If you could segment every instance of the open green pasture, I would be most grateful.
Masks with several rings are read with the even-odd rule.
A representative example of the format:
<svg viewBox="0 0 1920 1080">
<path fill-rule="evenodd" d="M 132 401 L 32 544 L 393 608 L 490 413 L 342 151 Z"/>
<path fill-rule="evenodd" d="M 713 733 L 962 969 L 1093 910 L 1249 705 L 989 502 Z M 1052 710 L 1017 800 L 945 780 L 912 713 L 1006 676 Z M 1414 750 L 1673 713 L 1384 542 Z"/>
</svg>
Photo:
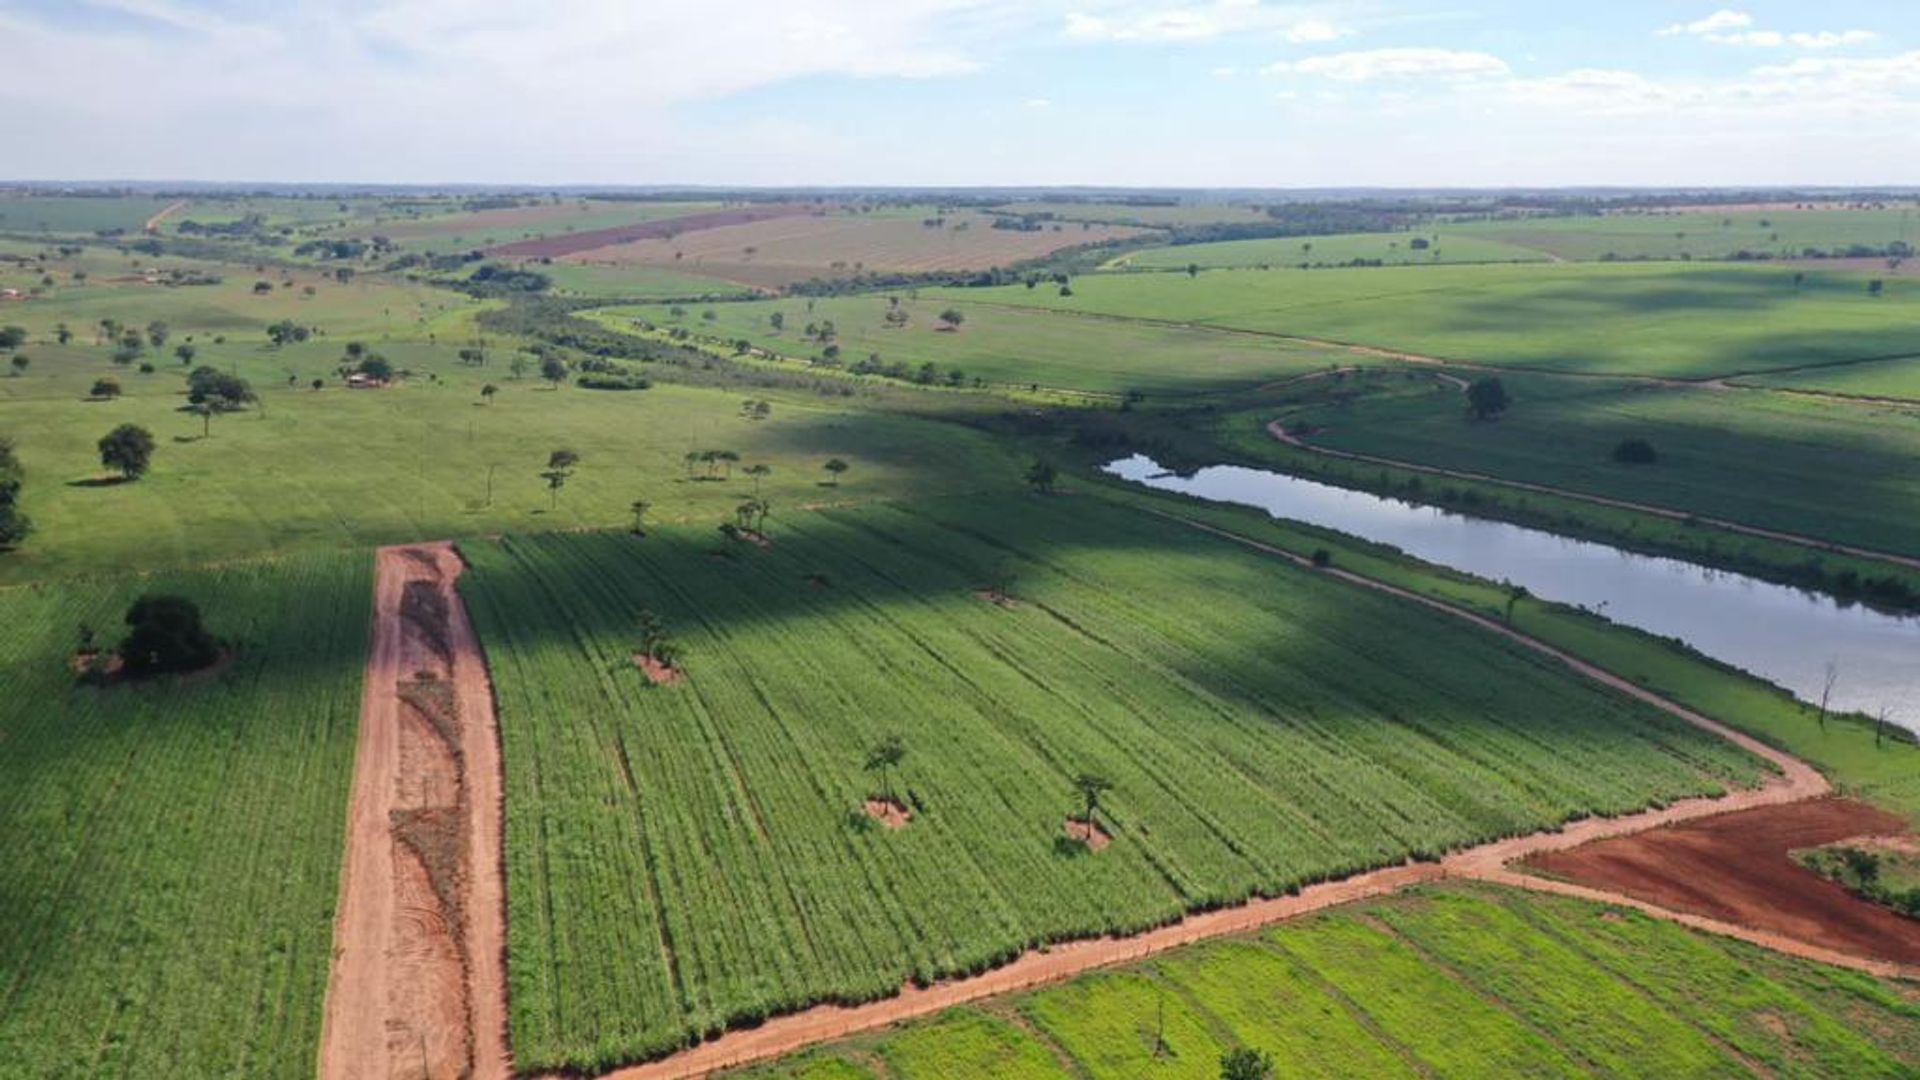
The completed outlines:
<svg viewBox="0 0 1920 1080">
<path fill-rule="evenodd" d="M 1493 241 L 1534 249 L 1577 262 L 1611 257 L 1625 259 L 1727 259 L 1744 252 L 1778 258 L 1800 256 L 1809 249 L 1838 255 L 1856 246 L 1884 250 L 1897 243 L 1920 246 L 1920 206 L 1908 205 L 1871 209 L 1789 209 L 1623 213 L 1592 216 L 1527 218 L 1459 223 L 1447 228 Z"/>
<path fill-rule="evenodd" d="M 119 230 L 137 234 L 149 219 L 173 203 L 174 199 L 143 195 L 56 196 L 0 194 L 0 232 L 16 234 L 91 234 L 105 230 Z"/>
<path fill-rule="evenodd" d="M 499 209 L 473 210 L 451 207 L 450 212 L 424 215 L 383 215 L 355 227 L 353 235 L 386 237 L 405 250 L 448 252 L 481 248 L 544 236 L 589 231 L 689 215 L 719 209 L 720 203 L 572 199 Z"/>
<path fill-rule="evenodd" d="M 1920 280 L 1887 279 L 1882 295 L 1871 295 L 1867 275 L 1808 271 L 1797 286 L 1793 267 L 1721 264 L 1717 266 L 1559 264 L 1523 266 L 1458 266 L 1308 271 L 1209 271 L 1198 274 L 1099 274 L 1074 279 L 1070 297 L 1047 287 L 937 290 L 938 299 L 969 305 L 1003 304 L 1322 338 L 1466 361 L 1573 372 L 1702 378 L 1839 361 L 1920 353 Z"/>
<path fill-rule="evenodd" d="M 410 376 L 388 389 L 347 389 L 337 375 L 346 338 L 276 348 L 253 342 L 203 345 L 196 360 L 249 378 L 263 400 L 245 411 L 204 419 L 186 411 L 184 367 L 167 352 L 152 375 L 114 364 L 101 346 L 32 346 L 33 365 L 20 377 L 0 376 L 0 434 L 12 438 L 28 473 L 23 503 L 38 531 L 0 563 L 0 581 L 89 573 L 105 568 L 177 565 L 271 551 L 359 546 L 508 529 L 611 527 L 630 519 L 629 504 L 645 498 L 658 520 L 721 520 L 757 488 L 741 467 L 761 463 L 774 471 L 756 486 L 780 507 L 1014 486 L 1021 464 L 1012 451 L 974 430 L 865 406 L 867 401 L 788 391 L 745 391 L 773 406 L 766 420 L 743 416 L 741 392 L 661 384 L 647 391 L 611 392 L 548 384 L 509 372 L 511 350 L 488 348 L 485 366 L 462 365 L 452 344 L 367 341 Z M 148 427 L 158 443 L 150 473 L 133 483 L 104 483 L 95 442 L 121 422 Z M 552 450 L 566 447 L 583 457 L 556 501 L 540 477 Z M 690 474 L 684 456 L 702 450 L 733 450 L 740 463 Z M 99 377 L 117 377 L 125 391 L 115 400 L 90 400 L 87 392 Z M 835 487 L 820 467 L 835 456 L 852 466 Z M 500 389 L 488 405 L 479 392 L 489 382 Z"/>
<path fill-rule="evenodd" d="M 1251 335 L 1060 315 L 1014 308 L 965 305 L 965 319 L 957 330 L 943 330 L 939 316 L 951 303 L 869 295 L 829 299 L 782 299 L 748 303 L 686 304 L 678 316 L 666 305 L 606 309 L 594 314 L 608 326 L 624 330 L 635 319 L 727 340 L 744 339 L 765 350 L 801 359 L 821 360 L 828 345 L 839 345 L 839 365 L 853 365 L 877 353 L 882 363 L 904 362 L 911 370 L 932 362 L 942 379 L 957 368 L 970 381 L 1112 393 L 1184 394 L 1244 388 L 1326 367 L 1343 359 L 1340 353 Z M 806 334 L 806 325 L 832 321 L 834 333 L 826 342 Z M 885 322 L 896 302 L 908 321 L 898 326 Z M 776 313 L 785 323 L 779 330 L 772 325 Z"/>
<path fill-rule="evenodd" d="M 320 1032 L 370 610 L 372 561 L 363 553 L 226 565 L 218 569 L 0 589 L 0 857 L 0 1074 L 10 1077 L 312 1076 Z M 143 592 L 184 594 L 202 606 L 210 630 L 237 647 L 231 661 L 213 672 L 96 687 L 78 684 L 71 665 L 81 623 L 95 627 L 104 646 L 117 643 L 126 606 Z"/>
<path fill-rule="evenodd" d="M 552 262 L 528 267 L 548 277 L 556 294 L 638 302 L 689 297 L 751 297 L 753 291 L 735 283 L 676 271 L 668 268 L 639 264 L 610 265 L 593 263 Z"/>
<path fill-rule="evenodd" d="M 1350 907 L 1241 939 L 1205 944 L 991 1005 L 964 1007 L 897 1030 L 856 1039 L 742 1074 L 755 1080 L 862 1080 L 989 1075 L 1017 1080 L 1216 1080 L 1221 1054 L 1244 1046 L 1269 1055 L 1279 1077 L 1370 1077 L 1471 1076 L 1705 1078 L 1777 1075 L 1812 1077 L 1905 1076 L 1920 1068 L 1920 1008 L 1894 983 L 1780 956 L 1624 911 L 1572 900 L 1483 887 L 1444 886 Z"/>
<path fill-rule="evenodd" d="M 1892 398 L 1920 402 L 1920 356 L 1784 372 L 1766 373 L 1740 377 L 1739 384 L 1836 394 L 1848 396 Z"/>
<path fill-rule="evenodd" d="M 1515 402 L 1495 422 L 1472 422 L 1456 389 L 1424 379 L 1409 381 L 1396 372 L 1382 372 L 1300 395 L 1323 403 L 1287 412 L 1287 421 L 1322 429 L 1309 439 L 1315 445 L 1559 487 L 1898 553 L 1920 554 L 1920 412 L 1920 406 L 1843 402 L 1755 391 L 1609 383 L 1544 376 L 1510 376 L 1504 380 Z M 1651 442 L 1659 460 L 1651 464 L 1621 464 L 1611 455 L 1621 441 L 1634 437 Z"/>
<path fill-rule="evenodd" d="M 504 729 L 513 1034 L 522 1065 L 589 1067 L 664 1052 L 698 1034 L 815 1001 L 884 997 L 906 980 L 978 970 L 1046 940 L 1143 928 L 1185 912 L 1584 816 L 1754 780 L 1756 762 L 1662 713 L 1608 694 L 1493 636 L 1086 494 L 950 500 L 774 517 L 771 548 L 723 541 L 713 529 L 511 537 L 462 545 L 474 568 L 461 582 L 490 657 Z M 893 782 L 917 816 L 898 833 L 868 821 L 859 808 L 883 781 L 862 769 L 868 746 L 897 732 L 909 753 Z M 654 688 L 632 662 L 641 610 L 654 611 L 685 649 L 685 683 Z M 1104 815 L 1115 842 L 1095 855 L 1062 835 L 1082 770 L 1113 780 Z"/>
<path fill-rule="evenodd" d="M 1161 247 L 1119 256 L 1108 265 L 1115 268 L 1179 270 L 1196 265 L 1202 268 L 1336 267 L 1357 260 L 1376 261 L 1389 265 L 1438 265 L 1468 263 L 1546 262 L 1543 252 L 1449 228 L 1395 232 L 1243 240 Z M 1417 238 L 1429 244 L 1425 249 L 1412 246 Z"/>
</svg>

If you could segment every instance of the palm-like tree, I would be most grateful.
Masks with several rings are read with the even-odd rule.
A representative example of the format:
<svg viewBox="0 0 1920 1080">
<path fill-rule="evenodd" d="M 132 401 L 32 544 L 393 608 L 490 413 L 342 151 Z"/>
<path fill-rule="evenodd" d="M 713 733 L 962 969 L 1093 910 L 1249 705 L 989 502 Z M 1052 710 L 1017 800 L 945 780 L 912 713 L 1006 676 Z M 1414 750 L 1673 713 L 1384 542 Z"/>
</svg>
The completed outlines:
<svg viewBox="0 0 1920 1080">
<path fill-rule="evenodd" d="M 891 781 L 892 772 L 906 756 L 906 749 L 900 735 L 890 734 L 869 749 L 864 768 L 866 772 L 877 772 L 881 775 L 882 793 L 887 801 L 899 805 L 899 800 L 895 798 Z"/>
</svg>

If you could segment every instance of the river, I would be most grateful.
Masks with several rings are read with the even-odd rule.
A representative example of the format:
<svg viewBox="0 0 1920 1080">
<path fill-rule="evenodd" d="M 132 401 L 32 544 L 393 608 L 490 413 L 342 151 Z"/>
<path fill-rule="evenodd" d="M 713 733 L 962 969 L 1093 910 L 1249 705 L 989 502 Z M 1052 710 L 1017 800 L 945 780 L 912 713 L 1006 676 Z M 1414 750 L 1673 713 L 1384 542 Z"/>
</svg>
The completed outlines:
<svg viewBox="0 0 1920 1080">
<path fill-rule="evenodd" d="M 1237 466 L 1210 466 L 1185 477 L 1173 475 L 1145 456 L 1137 455 L 1105 465 L 1107 473 L 1154 488 L 1262 509 L 1275 517 L 1309 523 L 1396 547 L 1419 559 L 1494 581 L 1511 581 L 1541 598 L 1593 610 L 1615 622 L 1684 641 L 1698 651 L 1784 687 L 1803 700 L 1818 702 L 1830 662 L 1837 672 L 1830 703 L 1835 710 L 1874 714 L 1886 707 L 1890 720 L 1920 732 L 1920 618 L 1891 616 L 1821 595 L 1679 560 L 1638 554 L 1598 543 L 1341 488 L 1269 471 Z"/>
</svg>

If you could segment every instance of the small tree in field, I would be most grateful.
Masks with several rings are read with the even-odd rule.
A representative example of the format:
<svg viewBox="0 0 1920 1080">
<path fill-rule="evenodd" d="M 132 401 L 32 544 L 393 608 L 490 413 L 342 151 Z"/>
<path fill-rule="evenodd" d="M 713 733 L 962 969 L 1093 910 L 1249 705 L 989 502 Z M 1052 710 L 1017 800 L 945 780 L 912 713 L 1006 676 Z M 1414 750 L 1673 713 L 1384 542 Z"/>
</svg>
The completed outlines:
<svg viewBox="0 0 1920 1080">
<path fill-rule="evenodd" d="M 1831 696 L 1837 682 L 1839 671 L 1837 661 L 1830 658 L 1826 663 L 1824 669 L 1823 687 L 1818 709 L 1818 721 L 1820 729 L 1825 732 Z"/>
<path fill-rule="evenodd" d="M 137 600 L 128 611 L 125 621 L 131 630 L 121 643 L 120 653 L 127 672 L 137 674 L 191 671 L 208 666 L 218 658 L 219 644 L 204 628 L 200 611 L 192 601 L 179 596 L 147 595 Z"/>
<path fill-rule="evenodd" d="M 1469 411 L 1474 419 L 1483 421 L 1493 418 L 1506 410 L 1510 404 L 1510 399 L 1499 377 L 1484 377 L 1469 384 L 1466 393 Z"/>
<path fill-rule="evenodd" d="M 121 385 L 118 380 L 111 377 L 102 377 L 95 380 L 90 389 L 90 397 L 103 400 L 117 398 L 122 392 Z"/>
<path fill-rule="evenodd" d="M 1241 1048 L 1224 1054 L 1221 1059 L 1220 1080 L 1270 1080 L 1274 1075 L 1273 1063 L 1267 1054 L 1248 1048 Z"/>
<path fill-rule="evenodd" d="M 540 378 L 552 385 L 553 389 L 558 389 L 559 385 L 565 381 L 568 375 L 568 369 L 565 361 L 556 356 L 549 355 L 543 358 L 540 363 Z"/>
<path fill-rule="evenodd" d="M 102 463 L 107 467 L 119 471 L 126 480 L 133 481 L 148 471 L 155 446 L 153 437 L 147 429 L 133 424 L 121 424 L 99 440 L 98 447 Z"/>
<path fill-rule="evenodd" d="M 16 353 L 11 359 L 12 375 L 17 377 L 25 372 L 29 367 L 31 362 L 28 356 L 22 353 Z"/>
<path fill-rule="evenodd" d="M 901 802 L 895 796 L 891 780 L 893 770 L 899 766 L 907 752 L 901 737 L 891 733 L 869 749 L 864 768 L 867 772 L 879 772 L 881 779 L 881 792 L 884 799 L 897 805 Z"/>
<path fill-rule="evenodd" d="M 487 404 L 491 404 L 495 395 L 498 393 L 499 388 L 494 383 L 487 383 L 481 388 L 480 393 Z"/>
<path fill-rule="evenodd" d="M 1088 772 L 1081 772 L 1073 781 L 1081 797 L 1083 809 L 1080 821 L 1090 829 L 1097 828 L 1097 815 L 1102 795 L 1113 788 L 1112 781 L 1102 776 Z"/>
<path fill-rule="evenodd" d="M 951 307 L 942 311 L 938 317 L 943 329 L 950 331 L 957 331 L 966 318 L 963 311 Z"/>
<path fill-rule="evenodd" d="M 772 470 L 770 466 L 760 463 L 756 463 L 747 466 L 743 469 L 743 473 L 753 478 L 755 495 L 758 496 L 760 492 L 762 479 L 772 474 Z"/>
<path fill-rule="evenodd" d="M 1057 469 L 1052 463 L 1042 459 L 1035 459 L 1024 472 L 1024 479 L 1034 491 L 1043 494 L 1051 494 L 1055 488 L 1058 474 Z"/>
<path fill-rule="evenodd" d="M 1506 600 L 1505 611 L 1505 622 L 1512 624 L 1514 608 L 1520 600 L 1528 598 L 1531 594 L 1525 586 L 1513 583 L 1507 583 L 1505 587 Z"/>
<path fill-rule="evenodd" d="M 633 534 L 639 536 L 646 535 L 644 528 L 644 519 L 651 507 L 651 503 L 643 498 L 631 502 L 629 509 L 633 516 Z"/>
<path fill-rule="evenodd" d="M 829 473 L 831 478 L 830 483 L 835 487 L 839 486 L 841 476 L 850 468 L 849 463 L 842 459 L 836 457 L 830 459 L 822 466 L 825 471 Z"/>
</svg>

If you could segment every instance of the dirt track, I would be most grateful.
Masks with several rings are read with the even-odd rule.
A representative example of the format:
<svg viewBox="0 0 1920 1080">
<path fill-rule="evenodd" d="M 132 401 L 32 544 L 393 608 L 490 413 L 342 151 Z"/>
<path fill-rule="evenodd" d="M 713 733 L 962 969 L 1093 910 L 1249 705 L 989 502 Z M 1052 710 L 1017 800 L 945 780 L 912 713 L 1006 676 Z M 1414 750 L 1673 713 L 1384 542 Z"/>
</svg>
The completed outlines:
<svg viewBox="0 0 1920 1080">
<path fill-rule="evenodd" d="M 1411 863 L 1309 887 L 1298 894 L 1200 914 L 1137 936 L 1074 942 L 1024 954 L 1012 963 L 968 979 L 903 990 L 899 996 L 853 1007 L 819 1006 L 725 1035 L 660 1061 L 614 1070 L 604 1080 L 681 1080 L 780 1056 L 810 1046 L 934 1013 L 964 1003 L 1062 981 L 1088 971 L 1131 962 L 1206 939 L 1247 932 L 1302 915 L 1448 878 L 1467 878 L 1632 907 L 1706 931 L 1739 938 L 1802 957 L 1886 976 L 1920 977 L 1920 967 L 1858 957 L 1812 943 L 1697 914 L 1673 912 L 1645 902 L 1508 870 L 1514 861 L 1700 819 L 1822 798 L 1832 791 L 1825 777 L 1806 763 L 1672 701 L 1489 618 L 1348 571 L 1326 568 L 1317 571 L 1457 617 L 1564 663 L 1576 673 L 1659 708 L 1736 744 L 1778 768 L 1779 775 L 1762 786 L 1717 797 L 1680 800 L 1666 807 L 1617 818 L 1589 818 L 1560 830 L 1504 840 L 1456 852 L 1437 863 Z M 1312 566 L 1306 558 L 1170 513 L 1165 517 L 1304 566 Z"/>
<path fill-rule="evenodd" d="M 161 210 L 146 221 L 143 226 L 143 231 L 150 234 L 157 232 L 161 224 L 170 216 L 187 206 L 187 200 L 177 200 Z"/>
<path fill-rule="evenodd" d="M 1737 533 L 1919 569 L 1920 558 L 1842 544 L 1813 537 L 1748 525 L 1725 519 L 1703 516 L 1652 505 L 1585 493 L 1541 484 L 1502 478 L 1487 474 L 1428 465 L 1379 456 L 1315 446 L 1287 432 L 1280 420 L 1267 423 L 1267 431 L 1273 438 L 1290 446 L 1324 456 L 1393 467 L 1427 474 L 1485 483 L 1643 513 L 1677 521 L 1693 520 Z"/>
<path fill-rule="evenodd" d="M 382 549 L 377 556 L 375 624 L 366 675 L 319 1071 L 322 1080 L 372 1080 L 508 1076 L 504 963 L 504 901 L 501 869 L 499 744 L 485 662 L 452 583 L 463 567 L 451 545 L 438 544 Z"/>
</svg>

